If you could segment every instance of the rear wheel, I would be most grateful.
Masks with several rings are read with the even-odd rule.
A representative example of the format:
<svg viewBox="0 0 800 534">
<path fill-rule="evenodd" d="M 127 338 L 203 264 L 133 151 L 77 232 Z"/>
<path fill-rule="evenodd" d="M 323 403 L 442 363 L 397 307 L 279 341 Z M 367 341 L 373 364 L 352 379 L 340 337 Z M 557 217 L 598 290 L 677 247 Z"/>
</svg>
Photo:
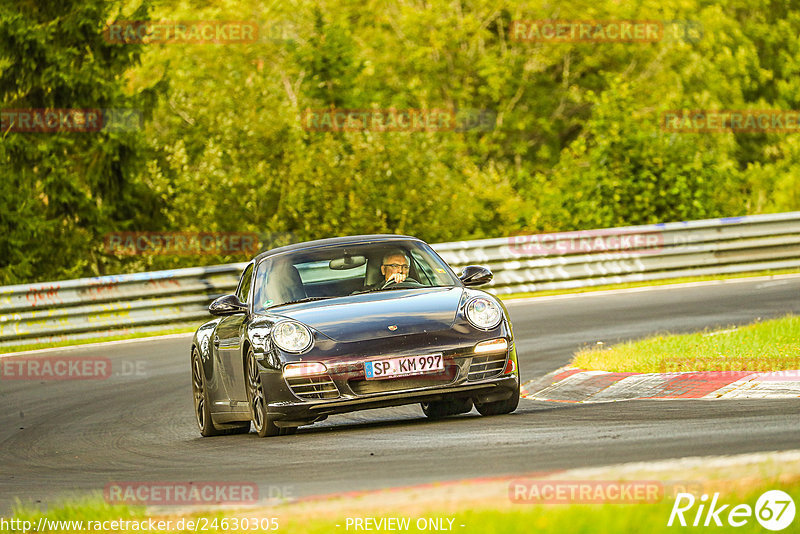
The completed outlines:
<svg viewBox="0 0 800 534">
<path fill-rule="evenodd" d="M 513 412 L 518 406 L 520 395 L 520 391 L 519 382 L 517 385 L 512 395 L 508 399 L 500 401 L 483 403 L 475 403 L 475 407 L 480 414 L 484 416 L 488 416 L 506 414 Z"/>
<path fill-rule="evenodd" d="M 260 437 L 276 436 L 281 434 L 281 429 L 275 425 L 273 420 L 268 413 L 266 400 L 264 394 L 261 378 L 254 353 L 251 348 L 247 355 L 246 365 L 248 401 L 251 414 L 251 418 L 254 429 Z"/>
<path fill-rule="evenodd" d="M 423 413 L 429 418 L 435 419 L 469 412 L 473 406 L 473 401 L 469 398 L 464 399 L 457 399 L 445 401 L 435 401 L 427 403 L 421 403 Z"/>
<path fill-rule="evenodd" d="M 202 436 L 206 437 L 220 435 L 226 435 L 248 433 L 250 429 L 250 422 L 234 423 L 221 427 L 217 427 L 213 422 L 210 411 L 210 403 L 201 359 L 196 348 L 192 352 L 192 357 L 191 361 L 192 369 L 192 385 L 196 420 Z"/>
<path fill-rule="evenodd" d="M 202 363 L 196 347 L 192 352 L 191 364 L 192 366 L 192 386 L 196 419 L 201 435 L 205 437 L 219 435 L 219 431 L 214 425 L 211 417 Z"/>
</svg>

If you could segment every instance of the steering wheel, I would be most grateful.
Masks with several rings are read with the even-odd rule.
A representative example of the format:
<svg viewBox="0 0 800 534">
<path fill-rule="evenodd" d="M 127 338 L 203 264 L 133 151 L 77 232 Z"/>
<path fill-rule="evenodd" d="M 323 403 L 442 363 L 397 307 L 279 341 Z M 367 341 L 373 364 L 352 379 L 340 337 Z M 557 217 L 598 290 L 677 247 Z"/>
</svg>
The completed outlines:
<svg viewBox="0 0 800 534">
<path fill-rule="evenodd" d="M 424 287 L 421 283 L 412 278 L 408 277 L 402 282 L 395 282 L 393 278 L 391 278 L 382 284 L 379 289 L 384 289 L 390 286 L 400 288 L 413 288 Z"/>
</svg>

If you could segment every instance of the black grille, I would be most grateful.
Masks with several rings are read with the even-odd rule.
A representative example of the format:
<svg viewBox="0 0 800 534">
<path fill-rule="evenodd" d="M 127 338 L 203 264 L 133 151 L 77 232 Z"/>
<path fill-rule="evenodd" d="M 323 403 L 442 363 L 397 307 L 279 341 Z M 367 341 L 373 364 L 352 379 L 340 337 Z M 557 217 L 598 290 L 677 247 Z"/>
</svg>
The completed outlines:
<svg viewBox="0 0 800 534">
<path fill-rule="evenodd" d="M 439 373 L 414 376 L 393 378 L 374 380 L 367 380 L 362 378 L 349 380 L 349 385 L 353 392 L 358 395 L 364 395 L 389 392 L 410 389 L 430 387 L 444 386 L 454 381 L 458 373 L 458 366 L 450 365 L 445 367 L 444 371 Z"/>
<path fill-rule="evenodd" d="M 291 378 L 286 379 L 287 384 L 295 395 L 300 398 L 307 399 L 331 399 L 339 397 L 339 391 L 329 375 L 322 375 L 322 376 Z"/>
<path fill-rule="evenodd" d="M 507 356 L 505 352 L 500 353 L 474 357 L 470 366 L 468 376 L 468 380 L 473 381 L 492 377 L 501 374 L 505 367 Z"/>
</svg>

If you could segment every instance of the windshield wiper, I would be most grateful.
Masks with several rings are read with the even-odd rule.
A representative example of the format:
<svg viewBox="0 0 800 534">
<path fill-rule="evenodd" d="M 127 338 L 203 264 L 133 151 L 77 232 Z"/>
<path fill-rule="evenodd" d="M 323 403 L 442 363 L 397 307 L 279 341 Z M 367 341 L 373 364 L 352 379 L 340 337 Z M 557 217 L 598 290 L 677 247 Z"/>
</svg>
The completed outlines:
<svg viewBox="0 0 800 534">
<path fill-rule="evenodd" d="M 299 303 L 320 300 L 335 298 L 331 296 L 319 296 L 317 297 L 304 297 L 304 298 L 279 304 L 271 307 L 271 308 Z"/>
</svg>

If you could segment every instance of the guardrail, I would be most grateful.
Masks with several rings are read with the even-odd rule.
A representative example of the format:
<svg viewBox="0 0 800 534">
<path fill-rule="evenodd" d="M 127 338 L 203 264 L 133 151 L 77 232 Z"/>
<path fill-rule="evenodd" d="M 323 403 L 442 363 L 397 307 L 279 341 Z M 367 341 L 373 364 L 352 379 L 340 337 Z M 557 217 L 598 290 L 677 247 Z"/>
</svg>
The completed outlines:
<svg viewBox="0 0 800 534">
<path fill-rule="evenodd" d="M 648 225 L 617 228 L 439 244 L 433 247 L 453 267 L 476 263 L 487 265 L 496 274 L 490 289 L 497 294 L 563 289 L 638 281 L 652 281 L 672 278 L 794 268 L 800 267 L 800 212 L 785 213 Z"/>
<path fill-rule="evenodd" d="M 793 268 L 800 268 L 800 212 L 559 233 L 434 244 L 433 248 L 458 272 L 466 264 L 481 264 L 490 267 L 496 276 L 486 288 L 497 294 L 572 288 L 637 281 L 652 281 L 671 278 Z M 234 290 L 246 262 L 223 265 L 0 287 L 0 345 L 12 345 L 152 331 L 199 323 L 210 317 L 206 307 L 212 299 Z"/>
</svg>

